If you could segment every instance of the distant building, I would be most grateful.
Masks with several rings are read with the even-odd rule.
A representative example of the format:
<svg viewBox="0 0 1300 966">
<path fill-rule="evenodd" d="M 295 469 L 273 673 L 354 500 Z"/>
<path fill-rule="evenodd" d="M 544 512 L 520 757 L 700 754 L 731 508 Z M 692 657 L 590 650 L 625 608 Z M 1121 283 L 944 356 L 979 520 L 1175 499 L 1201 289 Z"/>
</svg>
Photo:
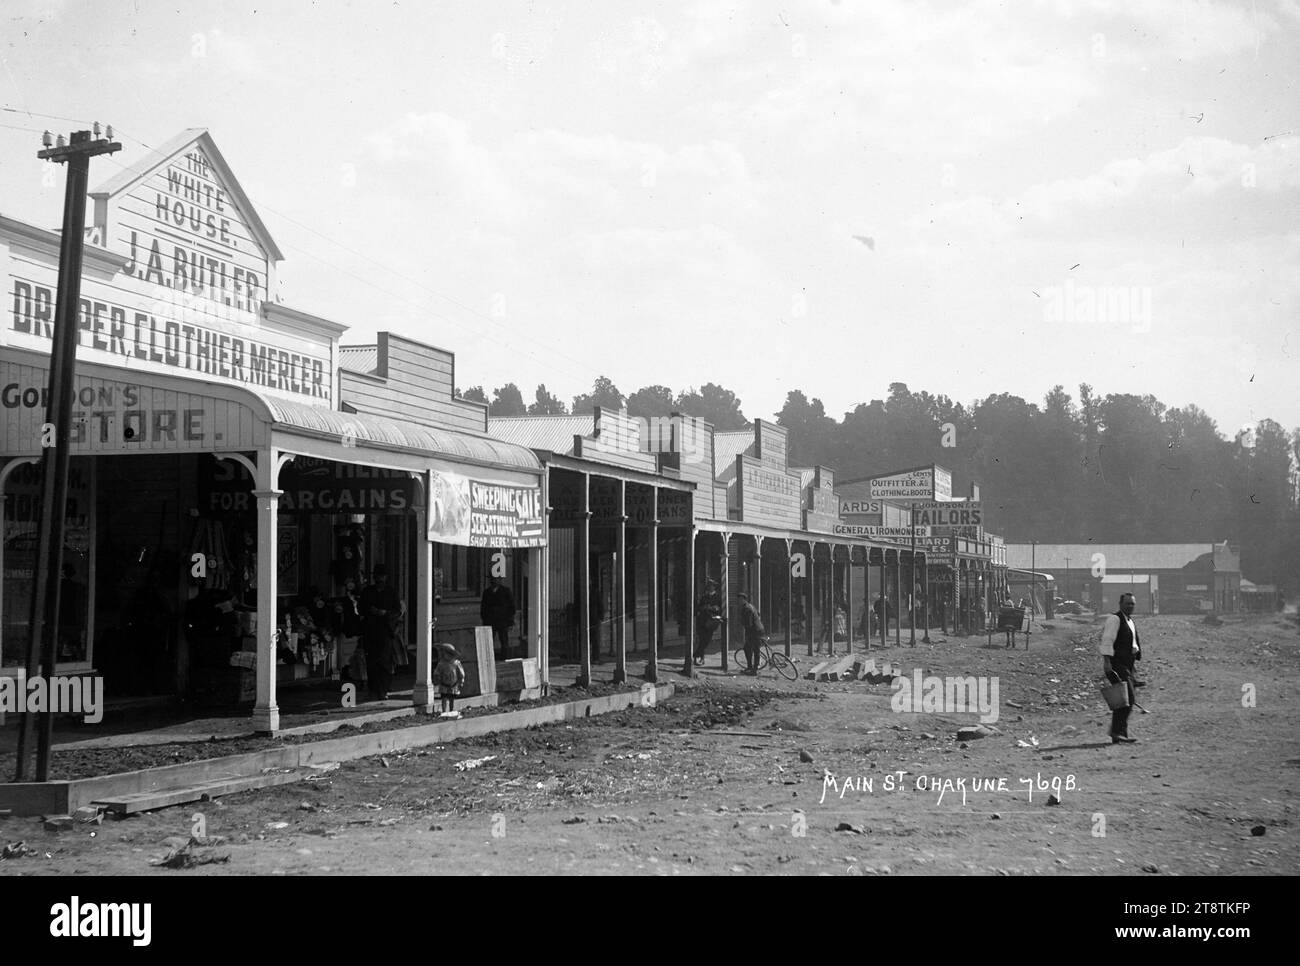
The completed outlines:
<svg viewBox="0 0 1300 966">
<path fill-rule="evenodd" d="M 1054 576 L 1058 594 L 1100 611 L 1116 610 L 1121 593 L 1132 592 L 1136 597 L 1138 614 L 1164 613 L 1235 612 L 1242 608 L 1239 548 L 1224 541 L 1215 543 L 1117 544 L 1007 544 L 1008 566 L 1046 573 Z"/>
<path fill-rule="evenodd" d="M 1242 609 L 1249 612 L 1271 613 L 1280 609 L 1280 599 L 1276 585 L 1271 583 L 1256 584 L 1244 578 L 1241 582 L 1241 591 Z"/>
</svg>

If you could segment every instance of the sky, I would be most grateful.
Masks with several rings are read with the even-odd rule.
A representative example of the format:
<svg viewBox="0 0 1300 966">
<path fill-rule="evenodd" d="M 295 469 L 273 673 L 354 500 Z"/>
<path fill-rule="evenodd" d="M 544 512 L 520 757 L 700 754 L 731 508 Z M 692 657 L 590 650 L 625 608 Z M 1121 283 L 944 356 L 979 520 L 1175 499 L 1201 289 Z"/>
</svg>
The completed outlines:
<svg viewBox="0 0 1300 966">
<path fill-rule="evenodd" d="M 1229 437 L 1261 417 L 1300 427 L 1300 0 L 1158 0 L 693 2 L 515 3 L 4 0 L 0 27 L 0 213 L 52 228 L 60 224 L 63 186 L 35 156 L 42 129 L 66 134 L 95 120 L 113 124 L 124 150 L 92 162 L 92 188 L 188 127 L 207 127 L 281 249 L 280 300 L 349 326 L 344 343 L 365 343 L 385 329 L 456 352 L 457 386 L 519 384 L 528 402 L 538 382 L 566 401 L 606 374 L 626 393 L 657 383 L 677 391 L 715 381 L 736 393 L 748 418 L 771 418 L 798 388 L 836 417 L 900 383 L 967 403 L 1003 391 L 1040 403 L 1053 385 L 1156 396 L 1168 406 L 1200 405 Z"/>
</svg>

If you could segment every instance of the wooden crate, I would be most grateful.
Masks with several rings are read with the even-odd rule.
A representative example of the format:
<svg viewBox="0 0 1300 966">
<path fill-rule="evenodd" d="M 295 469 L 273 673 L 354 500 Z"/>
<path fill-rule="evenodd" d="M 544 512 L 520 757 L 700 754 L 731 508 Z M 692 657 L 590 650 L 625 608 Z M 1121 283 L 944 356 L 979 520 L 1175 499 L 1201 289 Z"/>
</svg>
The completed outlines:
<svg viewBox="0 0 1300 966">
<path fill-rule="evenodd" d="M 537 658 L 529 659 L 513 659 L 497 663 L 496 669 L 498 693 L 511 693 L 538 687 L 540 683 L 540 676 Z"/>
</svg>

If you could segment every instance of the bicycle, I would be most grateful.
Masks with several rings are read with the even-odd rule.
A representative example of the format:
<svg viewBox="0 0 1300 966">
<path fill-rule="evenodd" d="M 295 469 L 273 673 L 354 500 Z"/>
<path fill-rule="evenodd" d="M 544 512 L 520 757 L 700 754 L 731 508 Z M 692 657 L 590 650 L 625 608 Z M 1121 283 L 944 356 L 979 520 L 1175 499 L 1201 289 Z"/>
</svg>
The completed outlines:
<svg viewBox="0 0 1300 966">
<path fill-rule="evenodd" d="M 786 656 L 782 651 L 772 649 L 769 639 L 765 637 L 761 641 L 759 648 L 757 672 L 770 667 L 783 677 L 790 681 L 796 681 L 799 676 L 799 669 L 794 659 Z M 733 661 L 737 667 L 747 667 L 748 659 L 743 646 L 736 648 L 733 652 Z"/>
</svg>

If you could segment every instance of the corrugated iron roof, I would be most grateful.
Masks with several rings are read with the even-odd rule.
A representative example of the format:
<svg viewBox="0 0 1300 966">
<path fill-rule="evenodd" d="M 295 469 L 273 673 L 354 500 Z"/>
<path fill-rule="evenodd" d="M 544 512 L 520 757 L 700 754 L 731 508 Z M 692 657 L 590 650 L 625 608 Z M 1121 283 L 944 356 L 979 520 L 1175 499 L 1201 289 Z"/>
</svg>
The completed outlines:
<svg viewBox="0 0 1300 966">
<path fill-rule="evenodd" d="M 359 445 L 370 444 L 452 460 L 536 472 L 540 470 L 540 463 L 531 449 L 495 438 L 447 429 L 438 429 L 372 415 L 346 413 L 263 396 L 277 427 L 299 429 L 331 436 L 350 437 Z"/>
<path fill-rule="evenodd" d="M 489 418 L 488 431 L 490 435 L 505 442 L 538 450 L 564 455 L 573 455 L 573 440 L 575 435 L 589 436 L 594 430 L 594 413 L 587 414 L 498 418 Z"/>
<path fill-rule="evenodd" d="M 1036 548 L 1027 543 L 1006 544 L 1008 566 L 1027 570 L 1031 565 L 1039 570 L 1066 569 L 1092 569 L 1094 554 L 1103 554 L 1107 570 L 1166 570 L 1181 569 L 1198 558 L 1211 552 L 1212 546 L 1209 541 L 1202 543 L 1132 544 L 1038 544 Z"/>
<path fill-rule="evenodd" d="M 378 367 L 378 345 L 339 346 L 340 367 L 354 372 L 367 373 L 374 373 Z"/>
<path fill-rule="evenodd" d="M 719 481 L 734 476 L 735 458 L 754 446 L 754 434 L 752 430 L 736 432 L 714 433 L 714 465 Z"/>
</svg>

